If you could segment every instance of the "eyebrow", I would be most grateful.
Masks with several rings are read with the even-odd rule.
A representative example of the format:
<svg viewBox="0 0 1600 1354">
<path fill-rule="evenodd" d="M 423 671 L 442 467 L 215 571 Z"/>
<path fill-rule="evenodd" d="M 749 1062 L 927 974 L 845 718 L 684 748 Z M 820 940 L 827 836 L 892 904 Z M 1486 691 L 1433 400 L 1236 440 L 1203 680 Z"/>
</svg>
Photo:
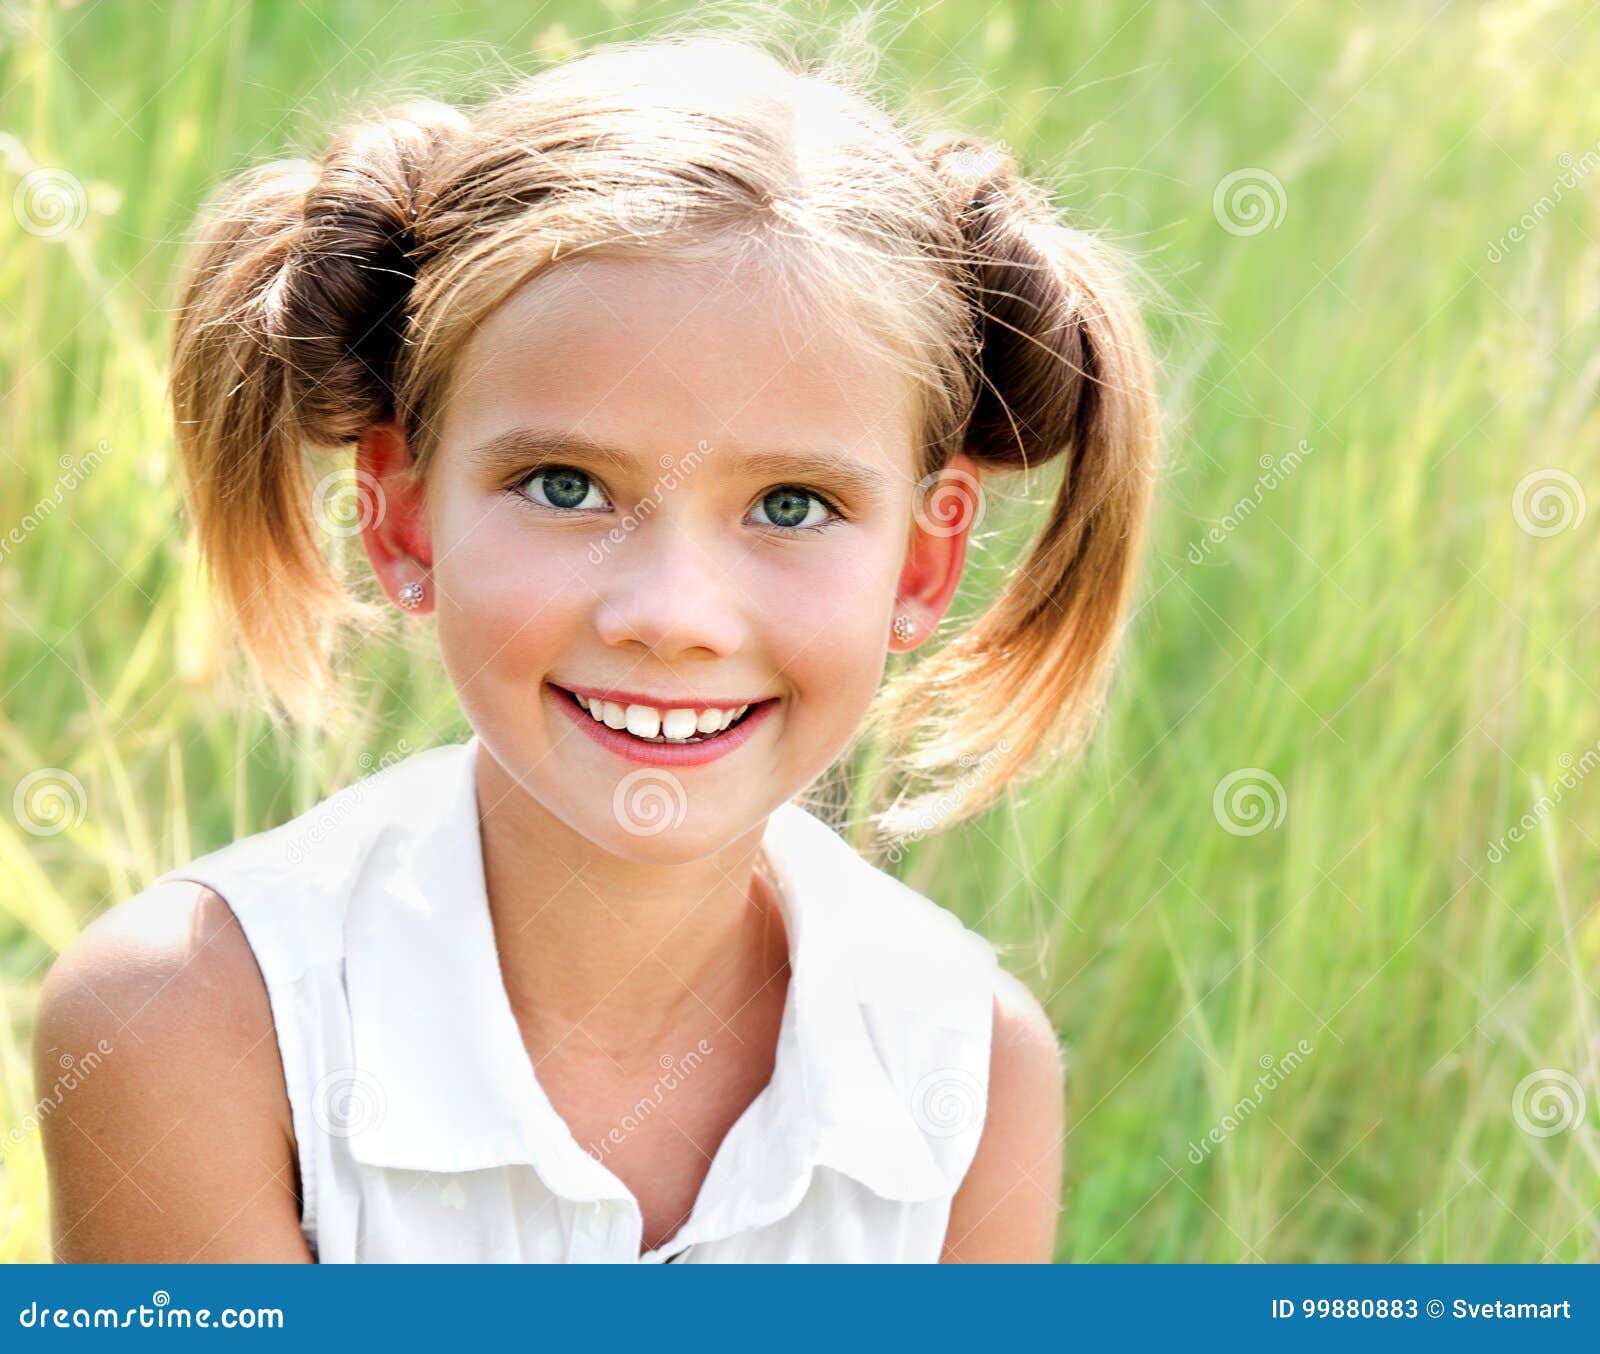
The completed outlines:
<svg viewBox="0 0 1600 1354">
<path fill-rule="evenodd" d="M 489 475 L 510 474 L 532 461 L 567 455 L 629 473 L 651 468 L 660 474 L 682 463 L 683 457 L 662 464 L 578 432 L 561 432 L 531 428 L 515 428 L 500 433 L 464 452 L 468 464 Z M 748 475 L 778 480 L 797 479 L 822 482 L 843 493 L 872 498 L 886 495 L 890 487 L 890 476 L 844 452 L 822 449 L 804 452 L 783 450 L 749 450 L 727 455 L 711 449 L 699 454 L 725 462 Z"/>
</svg>

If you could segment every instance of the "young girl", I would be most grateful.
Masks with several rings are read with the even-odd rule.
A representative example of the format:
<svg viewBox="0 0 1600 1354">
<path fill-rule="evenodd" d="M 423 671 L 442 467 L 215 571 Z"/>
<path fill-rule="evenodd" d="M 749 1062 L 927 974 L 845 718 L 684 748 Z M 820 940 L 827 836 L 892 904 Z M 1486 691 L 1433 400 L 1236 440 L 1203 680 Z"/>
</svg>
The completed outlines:
<svg viewBox="0 0 1600 1354">
<path fill-rule="evenodd" d="M 902 835 L 962 819 L 1084 736 L 1102 696 L 1146 518 L 1155 459 L 1146 343 L 1100 247 L 1060 223 L 1010 159 L 964 136 L 911 136 L 841 76 L 744 38 L 693 33 L 605 48 L 528 78 L 471 114 L 415 103 L 340 135 L 316 166 L 275 164 L 240 175 L 208 216 L 175 317 L 173 393 L 187 492 L 205 559 L 246 648 L 287 712 L 323 720 L 335 690 L 328 639 L 374 609 L 345 592 L 322 552 L 305 446 L 351 448 L 365 499 L 360 534 L 378 584 L 405 616 L 434 616 L 442 658 L 474 732 L 466 742 L 384 755 L 383 768 L 290 821 L 180 866 L 88 928 L 51 971 L 36 1047 L 114 1049 L 46 1125 L 57 1258 L 74 1261 L 1048 1261 L 1053 1250 L 1062 1172 L 1063 1075 L 1044 1012 L 954 916 L 871 864 L 798 800 L 872 729 L 894 768 L 932 788 L 880 818 Z M 1063 477 L 1044 531 L 987 612 L 885 686 L 886 657 L 920 648 L 952 602 L 988 475 L 1063 457 Z"/>
</svg>

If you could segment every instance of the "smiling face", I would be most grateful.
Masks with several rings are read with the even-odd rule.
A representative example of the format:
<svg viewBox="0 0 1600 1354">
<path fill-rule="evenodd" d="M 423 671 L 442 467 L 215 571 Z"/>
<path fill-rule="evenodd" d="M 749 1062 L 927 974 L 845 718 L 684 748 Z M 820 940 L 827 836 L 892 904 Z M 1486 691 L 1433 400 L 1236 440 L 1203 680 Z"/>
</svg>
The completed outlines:
<svg viewBox="0 0 1600 1354">
<path fill-rule="evenodd" d="M 597 258 L 566 261 L 521 289 L 477 330 L 456 362 L 426 489 L 426 557 L 442 655 L 470 722 L 506 773 L 550 812 L 602 848 L 631 859 L 682 860 L 706 854 L 745 832 L 823 772 L 856 731 L 883 674 L 897 594 L 905 585 L 915 489 L 913 388 L 906 378 L 822 324 L 808 324 L 763 276 L 711 263 Z M 676 742 L 689 728 L 687 715 L 670 716 L 664 732 L 633 706 L 695 712 L 694 742 Z M 651 796 L 670 817 L 667 831 L 640 825 Z M 915 611 L 920 634 L 949 596 L 937 585 L 932 607 Z M 752 706 L 722 734 L 728 710 Z"/>
</svg>

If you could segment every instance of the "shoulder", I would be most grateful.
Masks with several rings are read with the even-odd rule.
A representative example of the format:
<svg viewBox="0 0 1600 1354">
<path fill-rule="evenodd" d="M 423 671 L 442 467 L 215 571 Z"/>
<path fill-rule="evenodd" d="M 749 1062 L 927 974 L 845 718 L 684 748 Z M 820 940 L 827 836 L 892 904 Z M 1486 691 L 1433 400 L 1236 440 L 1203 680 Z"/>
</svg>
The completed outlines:
<svg viewBox="0 0 1600 1354">
<path fill-rule="evenodd" d="M 1004 969 L 997 969 L 993 1007 L 993 1033 L 991 1055 L 991 1080 L 999 1082 L 1002 1093 L 1016 1097 L 1035 1096 L 1043 1091 L 1054 1102 L 1064 1089 L 1064 1058 L 1057 1034 L 1041 1003 L 1021 981 Z"/>
<path fill-rule="evenodd" d="M 267 993 L 244 932 L 224 899 L 204 885 L 182 879 L 161 881 L 96 918 L 56 959 L 40 991 L 38 1041 L 43 1052 L 54 1036 L 68 1053 L 75 1043 L 110 1043 L 138 1057 L 141 1040 L 154 1036 L 168 1043 L 192 1041 L 195 1053 L 204 1057 L 206 1045 L 258 1034 L 262 1018 L 271 1019 Z"/>
<path fill-rule="evenodd" d="M 90 924 L 56 960 L 41 989 L 33 1050 L 58 1260 L 222 1258 L 228 1212 L 258 1190 L 257 1207 L 286 1207 L 294 1198 L 291 1118 L 267 991 L 244 933 L 225 900 L 201 884 L 166 879 L 113 908 Z"/>
<path fill-rule="evenodd" d="M 997 969 L 994 999 L 990 1070 L 990 1113 L 1000 1121 L 1057 1122 L 1062 1120 L 1065 1083 L 1065 1065 L 1061 1045 L 1055 1030 L 1041 1004 L 1022 982 L 1004 969 Z"/>
<path fill-rule="evenodd" d="M 991 1024 L 991 1004 L 999 965 L 992 944 L 951 910 L 861 856 L 830 828 L 824 828 L 826 852 L 835 859 L 824 888 L 816 888 L 818 908 L 825 911 L 843 963 L 850 971 L 857 994 L 868 1008 L 918 1014 L 927 1026 L 987 1040 Z"/>
<path fill-rule="evenodd" d="M 1017 978 L 998 969 L 994 989 L 988 1101 L 985 1124 L 976 1154 L 953 1203 L 944 1257 L 947 1262 L 1048 1261 L 1053 1253 L 1062 1182 L 1065 1068 L 1058 1036 L 1040 1003 Z"/>
</svg>

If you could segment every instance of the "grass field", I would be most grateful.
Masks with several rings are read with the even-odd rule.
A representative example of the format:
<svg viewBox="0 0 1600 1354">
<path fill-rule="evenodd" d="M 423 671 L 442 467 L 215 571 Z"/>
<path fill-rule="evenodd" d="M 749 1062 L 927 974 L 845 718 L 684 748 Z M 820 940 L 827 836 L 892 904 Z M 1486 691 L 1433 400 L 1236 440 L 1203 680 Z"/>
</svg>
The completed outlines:
<svg viewBox="0 0 1600 1354">
<path fill-rule="evenodd" d="M 1139 604 L 1106 726 L 1084 766 L 1023 788 L 1013 805 L 914 847 L 903 876 L 1005 944 L 1014 967 L 1046 1001 L 1070 1054 L 1068 1182 L 1057 1253 L 1061 1261 L 1572 1261 L 1600 1259 L 1600 785 L 1596 526 L 1596 383 L 1600 368 L 1600 22 L 1583 5 L 961 4 L 886 8 L 887 75 L 918 108 L 950 107 L 1054 184 L 1073 219 L 1131 245 L 1148 273 L 1162 362 L 1170 461 Z M 675 8 L 557 4 L 456 12 L 417 4 L 116 6 L 6 4 L 0 17 L 0 533 L 0 753 L 0 997 L 0 1260 L 47 1259 L 46 1192 L 27 1042 L 41 973 L 83 922 L 179 861 L 289 816 L 355 776 L 361 750 L 455 740 L 467 732 L 439 664 L 399 646 L 362 655 L 366 724 L 360 745 L 296 743 L 219 704 L 182 521 L 162 379 L 174 260 L 195 208 L 220 177 L 252 160 L 317 151 L 329 125 L 395 83 L 464 98 L 482 74 L 524 67 L 607 32 L 641 33 Z M 1003 569 L 1029 518 L 1013 503 L 977 563 L 968 611 Z"/>
</svg>

